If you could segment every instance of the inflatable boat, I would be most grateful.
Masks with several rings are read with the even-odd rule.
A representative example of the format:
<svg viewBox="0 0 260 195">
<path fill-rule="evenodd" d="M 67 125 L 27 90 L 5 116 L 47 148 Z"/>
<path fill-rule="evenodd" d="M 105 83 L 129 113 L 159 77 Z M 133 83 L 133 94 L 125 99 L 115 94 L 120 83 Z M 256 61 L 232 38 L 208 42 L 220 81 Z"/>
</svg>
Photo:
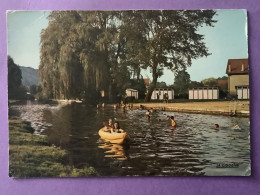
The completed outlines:
<svg viewBox="0 0 260 195">
<path fill-rule="evenodd" d="M 98 133 L 101 138 L 105 140 L 111 142 L 109 143 L 119 144 L 123 144 L 124 140 L 128 138 L 129 138 L 129 137 L 126 132 L 122 133 L 112 133 L 106 132 L 102 129 L 104 128 L 100 129 Z"/>
</svg>

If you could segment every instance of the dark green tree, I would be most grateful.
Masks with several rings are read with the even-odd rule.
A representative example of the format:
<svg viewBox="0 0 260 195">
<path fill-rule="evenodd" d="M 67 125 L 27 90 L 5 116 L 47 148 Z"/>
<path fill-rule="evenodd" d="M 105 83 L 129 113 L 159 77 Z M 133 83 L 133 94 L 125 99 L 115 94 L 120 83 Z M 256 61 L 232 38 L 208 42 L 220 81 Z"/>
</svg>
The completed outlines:
<svg viewBox="0 0 260 195">
<path fill-rule="evenodd" d="M 177 72 L 177 73 L 174 80 L 174 90 L 176 95 L 178 96 L 182 96 L 186 94 L 188 94 L 188 89 L 190 85 L 190 76 L 186 70 L 184 69 L 182 70 Z"/>
<path fill-rule="evenodd" d="M 156 88 L 167 88 L 167 84 L 164 82 L 157 82 L 156 84 Z"/>
<path fill-rule="evenodd" d="M 197 32 L 198 28 L 204 25 L 212 26 L 215 21 L 213 17 L 217 12 L 210 10 L 181 10 L 183 11 L 162 10 L 154 11 L 138 11 L 126 12 L 127 17 L 124 18 L 123 22 L 123 26 L 126 30 L 127 34 L 126 38 L 127 42 L 128 52 L 127 58 L 136 64 L 139 64 L 141 68 L 149 68 L 151 71 L 153 79 L 150 85 L 146 96 L 145 101 L 150 101 L 153 90 L 156 86 L 157 80 L 163 73 L 162 69 L 166 67 L 174 72 L 185 68 L 191 65 L 191 60 L 210 55 L 204 41 L 204 36 Z"/>
<path fill-rule="evenodd" d="M 196 88 L 203 87 L 203 84 L 200 82 L 195 81 L 191 81 L 189 87 L 189 88 L 193 89 L 191 88 Z"/>
<path fill-rule="evenodd" d="M 26 92 L 25 88 L 21 85 L 21 81 L 22 77 L 21 71 L 18 65 L 15 64 L 12 58 L 13 57 L 8 56 L 8 98 L 11 99 L 20 99 L 25 97 L 26 93 Z"/>
</svg>

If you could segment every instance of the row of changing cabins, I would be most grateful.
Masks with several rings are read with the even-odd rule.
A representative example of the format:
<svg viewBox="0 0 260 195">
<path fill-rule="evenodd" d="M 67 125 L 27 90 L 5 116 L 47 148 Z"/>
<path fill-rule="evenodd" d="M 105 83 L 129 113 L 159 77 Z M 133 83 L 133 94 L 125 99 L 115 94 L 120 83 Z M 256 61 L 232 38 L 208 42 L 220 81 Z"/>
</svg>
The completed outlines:
<svg viewBox="0 0 260 195">
<path fill-rule="evenodd" d="M 197 88 L 189 89 L 189 99 L 219 99 L 219 89 L 215 87 L 205 87 L 203 88 Z M 152 100 L 158 100 L 156 99 L 163 100 L 165 99 L 165 94 L 168 94 L 168 100 L 173 100 L 174 98 L 174 90 L 171 88 L 158 88 L 154 90 L 151 97 Z M 237 94 L 237 99 L 249 99 L 249 87 L 247 86 L 241 86 L 236 88 Z M 135 97 L 135 99 L 138 99 L 138 91 L 133 89 L 126 89 L 126 93 L 127 97 Z"/>
</svg>

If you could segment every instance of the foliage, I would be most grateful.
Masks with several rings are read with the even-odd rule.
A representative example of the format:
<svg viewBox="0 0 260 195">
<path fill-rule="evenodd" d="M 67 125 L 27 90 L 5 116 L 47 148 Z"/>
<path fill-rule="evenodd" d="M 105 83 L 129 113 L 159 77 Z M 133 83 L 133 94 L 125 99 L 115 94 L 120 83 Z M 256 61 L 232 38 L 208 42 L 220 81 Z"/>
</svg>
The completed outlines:
<svg viewBox="0 0 260 195">
<path fill-rule="evenodd" d="M 153 90 L 156 86 L 157 80 L 163 73 L 163 68 L 167 68 L 173 71 L 181 70 L 191 65 L 191 60 L 210 55 L 203 41 L 204 37 L 197 33 L 198 28 L 204 25 L 212 26 L 215 21 L 211 18 L 215 15 L 215 11 L 205 10 L 187 10 L 179 11 L 159 10 L 160 11 L 153 10 L 151 11 L 130 11 L 125 13 L 126 17 L 123 18 L 124 29 L 127 35 L 127 48 L 129 52 L 126 54 L 127 59 L 145 69 L 149 67 L 151 71 L 153 79 L 150 85 L 146 96 L 145 101 L 150 101 Z"/>
<path fill-rule="evenodd" d="M 167 88 L 167 84 L 164 82 L 157 82 L 156 84 L 156 88 Z"/>
<path fill-rule="evenodd" d="M 26 92 L 27 91 L 26 88 L 21 85 L 21 81 L 22 77 L 21 71 L 18 65 L 15 64 L 11 56 L 8 56 L 8 98 L 11 99 L 21 99 L 25 98 Z"/>
<path fill-rule="evenodd" d="M 188 89 L 190 85 L 190 76 L 186 70 L 187 69 L 183 69 L 183 70 L 177 72 L 176 76 L 175 77 L 174 86 L 175 96 L 178 97 L 182 97 L 182 98 L 188 94 Z"/>
<path fill-rule="evenodd" d="M 203 84 L 200 82 L 195 81 L 191 81 L 189 87 L 189 88 L 193 89 L 191 88 L 196 88 L 203 87 Z"/>
<path fill-rule="evenodd" d="M 216 87 L 218 83 L 216 78 L 210 77 L 212 78 L 208 78 L 201 81 L 204 86 L 207 87 Z"/>
<path fill-rule="evenodd" d="M 197 10 L 169 11 L 165 10 L 139 11 L 130 10 L 128 11 L 54 11 L 48 16 L 50 21 L 48 26 L 41 34 L 41 60 L 39 70 L 39 76 L 41 80 L 42 91 L 42 95 L 48 98 L 57 98 L 66 99 L 79 98 L 83 94 L 87 98 L 103 89 L 111 102 L 117 96 L 123 93 L 130 82 L 131 77 L 140 80 L 140 70 L 150 67 L 154 79 L 151 83 L 146 97 L 146 101 L 150 100 L 152 92 L 156 86 L 157 80 L 163 73 L 163 68 L 166 67 L 174 71 L 180 70 L 191 65 L 191 60 L 201 57 L 210 55 L 203 41 L 203 36 L 197 33 L 198 28 L 204 25 L 212 26 L 215 21 L 211 18 L 215 15 L 215 11 L 205 10 Z"/>
<path fill-rule="evenodd" d="M 92 94 L 98 94 L 100 90 L 105 90 L 105 94 L 112 100 L 114 96 L 126 89 L 126 85 L 130 79 L 130 75 L 128 69 L 128 65 L 121 60 L 124 52 L 123 47 L 123 41 L 120 37 L 119 27 L 117 22 L 121 12 L 83 11 L 53 11 L 49 17 L 50 21 L 47 29 L 43 30 L 41 36 L 41 61 L 39 69 L 39 74 L 41 81 L 42 91 L 42 95 L 48 98 L 62 98 L 66 99 L 79 98 L 84 94 L 86 98 L 94 99 Z M 96 97 L 99 95 L 93 95 Z"/>
<path fill-rule="evenodd" d="M 146 86 L 143 79 L 132 79 L 131 82 L 131 88 L 136 89 L 134 90 L 138 90 L 138 93 L 139 99 L 144 99 L 146 91 Z"/>
</svg>

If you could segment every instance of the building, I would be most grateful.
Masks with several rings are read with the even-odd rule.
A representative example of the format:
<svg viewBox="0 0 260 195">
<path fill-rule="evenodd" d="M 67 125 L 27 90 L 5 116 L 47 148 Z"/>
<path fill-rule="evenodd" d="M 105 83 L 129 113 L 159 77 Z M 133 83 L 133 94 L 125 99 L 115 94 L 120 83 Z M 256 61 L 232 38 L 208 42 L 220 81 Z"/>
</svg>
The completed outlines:
<svg viewBox="0 0 260 195">
<path fill-rule="evenodd" d="M 248 59 L 229 59 L 227 64 L 226 73 L 227 75 L 228 73 L 228 89 L 230 96 L 235 96 L 239 99 L 249 99 L 249 68 Z"/>
<path fill-rule="evenodd" d="M 151 98 L 153 100 L 158 100 L 156 99 L 163 100 L 165 99 L 165 94 L 168 94 L 168 100 L 173 100 L 174 98 L 174 90 L 171 88 L 156 88 L 153 92 Z"/>
<path fill-rule="evenodd" d="M 201 88 L 197 88 L 189 89 L 189 99 L 219 99 L 219 89 L 216 87 L 203 87 Z"/>
<path fill-rule="evenodd" d="M 134 89 L 126 89 L 126 96 L 129 97 L 135 97 L 133 98 L 138 99 L 138 91 Z"/>
</svg>

